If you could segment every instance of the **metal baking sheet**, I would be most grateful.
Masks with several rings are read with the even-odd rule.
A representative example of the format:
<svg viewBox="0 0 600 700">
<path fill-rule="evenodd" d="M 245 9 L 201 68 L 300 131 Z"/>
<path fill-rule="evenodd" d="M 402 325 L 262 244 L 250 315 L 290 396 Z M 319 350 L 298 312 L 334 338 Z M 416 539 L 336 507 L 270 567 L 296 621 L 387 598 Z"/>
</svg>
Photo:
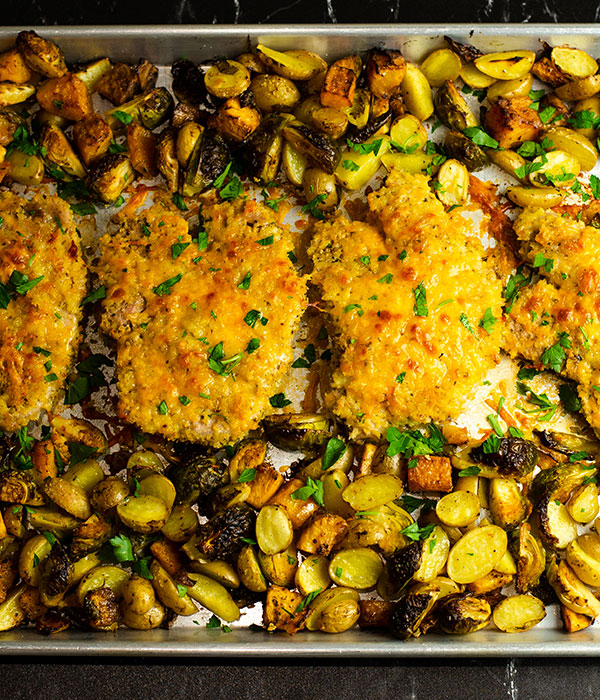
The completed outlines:
<svg viewBox="0 0 600 700">
<path fill-rule="evenodd" d="M 278 49 L 303 48 L 313 50 L 330 59 L 352 52 L 362 52 L 375 45 L 401 48 L 408 59 L 419 62 L 431 50 L 445 45 L 442 37 L 447 34 L 462 42 L 474 42 L 481 50 L 494 51 L 515 48 L 539 49 L 539 39 L 554 44 L 570 43 L 595 55 L 600 55 L 600 25 L 481 25 L 473 29 L 464 25 L 441 24 L 432 26 L 412 25 L 311 25 L 283 27 L 277 25 L 92 27 L 37 27 L 38 32 L 58 42 L 70 61 L 81 61 L 107 55 L 116 60 L 133 61 L 145 57 L 164 68 L 181 56 L 199 62 L 216 57 L 236 55 L 261 42 Z M 71 630 L 46 638 L 28 628 L 0 634 L 0 654 L 97 655 L 167 655 L 222 657 L 226 656 L 345 657 L 369 656 L 386 657 L 409 657 L 596 656 L 600 648 L 600 629 L 591 628 L 575 635 L 568 635 L 560 629 L 556 608 L 550 608 L 547 623 L 521 635 L 508 635 L 490 629 L 462 637 L 431 634 L 404 642 L 379 632 L 354 630 L 337 636 L 304 632 L 293 637 L 236 627 L 229 633 L 200 626 L 176 626 L 170 630 L 136 631 L 122 628 L 113 634 Z M 32 27 L 0 27 L 0 52 L 11 46 L 18 31 Z"/>
</svg>

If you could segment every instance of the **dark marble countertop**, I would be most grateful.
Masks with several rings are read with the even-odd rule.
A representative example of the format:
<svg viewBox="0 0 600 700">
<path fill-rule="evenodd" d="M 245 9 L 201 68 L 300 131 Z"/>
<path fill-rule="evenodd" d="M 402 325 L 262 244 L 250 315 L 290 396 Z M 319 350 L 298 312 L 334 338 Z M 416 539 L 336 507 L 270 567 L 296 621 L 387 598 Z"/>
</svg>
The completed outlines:
<svg viewBox="0 0 600 700">
<path fill-rule="evenodd" d="M 364 659 L 282 662 L 276 660 L 208 662 L 202 659 L 165 659 L 13 658 L 0 659 L 0 693 L 9 700 L 40 698 L 47 700 L 113 699 L 118 700 L 186 698 L 209 698 L 213 700 L 239 700 L 269 698 L 284 700 L 417 700 L 422 699 L 477 700 L 592 699 L 600 698 L 600 665 L 591 659 L 491 659 L 484 661 L 435 660 L 387 661 Z M 298 23 L 434 23 L 536 22 L 593 23 L 600 19 L 599 0 L 580 0 L 572 3 L 559 0 L 468 0 L 413 2 L 402 0 L 280 0 L 168 0 L 162 3 L 137 0 L 1 0 L 5 25 L 155 24 Z"/>
</svg>

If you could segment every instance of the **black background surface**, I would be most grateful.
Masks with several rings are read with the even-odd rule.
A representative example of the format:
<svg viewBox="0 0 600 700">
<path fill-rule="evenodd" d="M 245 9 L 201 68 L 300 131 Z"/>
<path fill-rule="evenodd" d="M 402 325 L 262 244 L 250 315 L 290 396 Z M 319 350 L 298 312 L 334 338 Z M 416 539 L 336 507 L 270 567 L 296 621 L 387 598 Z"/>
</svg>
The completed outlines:
<svg viewBox="0 0 600 700">
<path fill-rule="evenodd" d="M 593 699 L 600 698 L 600 665 L 594 660 L 534 659 L 471 661 L 438 660 L 409 662 L 368 660 L 283 662 L 272 660 L 239 662 L 194 660 L 134 659 L 39 659 L 6 657 L 0 661 L 0 695 L 8 700 L 36 697 L 40 700 L 123 699 L 161 700 L 199 698 L 214 700 L 238 700 L 272 698 L 283 700 L 433 700 L 474 700 Z M 265 0 L 152 0 L 0 0 L 5 25 L 234 23 L 363 22 L 373 23 L 406 22 L 460 22 L 472 25 L 483 22 L 567 22 L 590 23 L 600 20 L 600 4 L 593 0 L 439 0 L 420 2 L 412 0 Z"/>
</svg>

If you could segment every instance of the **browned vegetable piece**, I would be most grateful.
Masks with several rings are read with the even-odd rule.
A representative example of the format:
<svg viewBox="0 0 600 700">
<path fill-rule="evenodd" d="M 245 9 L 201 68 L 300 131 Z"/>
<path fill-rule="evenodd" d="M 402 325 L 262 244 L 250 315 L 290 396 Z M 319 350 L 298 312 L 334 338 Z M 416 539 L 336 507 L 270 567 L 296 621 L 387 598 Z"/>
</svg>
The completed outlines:
<svg viewBox="0 0 600 700">
<path fill-rule="evenodd" d="M 84 82 L 75 75 L 70 73 L 59 78 L 52 78 L 44 82 L 37 90 L 36 98 L 41 107 L 51 114 L 63 117 L 72 121 L 80 121 L 89 115 L 92 111 L 91 97 Z"/>
<path fill-rule="evenodd" d="M 276 493 L 283 482 L 283 477 L 277 469 L 267 463 L 263 463 L 256 468 L 256 474 L 254 479 L 250 482 L 251 492 L 247 499 L 248 504 L 258 509 L 270 501 Z"/>
<path fill-rule="evenodd" d="M 387 628 L 395 604 L 392 602 L 374 599 L 359 599 L 360 613 L 358 623 L 361 628 Z"/>
<path fill-rule="evenodd" d="M 103 202 L 108 203 L 115 202 L 127 185 L 132 183 L 134 178 L 134 172 L 129 158 L 123 154 L 109 154 L 104 156 L 101 160 L 97 162 L 88 177 L 89 186 Z"/>
<path fill-rule="evenodd" d="M 94 513 L 84 522 L 79 525 L 73 532 L 73 539 L 69 547 L 69 553 L 72 559 L 76 560 L 86 555 L 91 552 L 98 550 L 112 536 L 112 528 L 109 522 L 96 513 Z"/>
<path fill-rule="evenodd" d="M 306 500 L 292 498 L 293 493 L 305 485 L 302 480 L 295 478 L 289 481 L 280 488 L 269 503 L 283 506 L 290 518 L 295 529 L 301 528 L 310 517 L 319 507 L 312 497 Z"/>
<path fill-rule="evenodd" d="M 42 576 L 40 586 L 41 601 L 45 605 L 51 606 L 57 603 L 62 597 L 67 590 L 70 584 L 73 571 L 73 565 L 64 546 L 57 541 L 53 545 L 52 549 L 48 557 L 40 564 Z"/>
<path fill-rule="evenodd" d="M 580 631 L 589 627 L 592 623 L 593 619 L 581 613 L 576 612 L 566 607 L 565 605 L 561 604 L 560 607 L 562 621 L 566 631 L 570 633 Z"/>
<path fill-rule="evenodd" d="M 168 128 L 160 133 L 157 145 L 157 166 L 159 171 L 166 180 L 169 191 L 176 193 L 179 179 L 179 165 L 176 153 L 176 138 L 174 128 Z"/>
<path fill-rule="evenodd" d="M 54 449 L 51 440 L 43 440 L 35 443 L 31 453 L 33 465 L 42 480 L 47 478 L 51 478 L 58 475 L 58 471 L 56 463 Z"/>
<path fill-rule="evenodd" d="M 171 124 L 174 128 L 178 129 L 184 124 L 189 121 L 193 121 L 197 122 L 201 120 L 201 115 L 207 115 L 197 105 L 190 105 L 180 102 L 175 106 L 171 120 Z"/>
<path fill-rule="evenodd" d="M 7 533 L 12 536 L 20 539 L 24 537 L 26 531 L 23 522 L 23 508 L 17 508 L 13 506 L 9 506 L 3 513 L 3 518 Z"/>
<path fill-rule="evenodd" d="M 29 475 L 22 471 L 10 470 L 2 473 L 0 477 L 0 501 L 19 504 L 23 504 L 29 502 L 36 495 L 36 487 Z"/>
<path fill-rule="evenodd" d="M 36 630 L 41 633 L 47 635 L 55 634 L 67 630 L 70 626 L 70 622 L 67 618 L 65 613 L 61 610 L 55 609 L 50 609 L 37 619 L 36 624 Z"/>
<path fill-rule="evenodd" d="M 544 56 L 536 61 L 531 69 L 531 73 L 544 82 L 556 87 L 560 86 L 569 82 L 569 78 L 556 66 L 549 56 Z"/>
<path fill-rule="evenodd" d="M 58 126 L 51 124 L 45 124 L 41 131 L 40 140 L 41 147 L 45 149 L 47 162 L 56 167 L 66 174 L 80 179 L 84 178 L 86 173 L 82 163 L 75 153 L 63 130 Z"/>
<path fill-rule="evenodd" d="M 48 611 L 47 607 L 41 604 L 40 599 L 39 588 L 27 587 L 19 597 L 19 604 L 25 613 L 28 620 L 31 621 L 35 621 L 45 614 Z"/>
<path fill-rule="evenodd" d="M 467 63 L 471 63 L 476 59 L 484 55 L 482 51 L 472 45 L 460 43 L 445 35 L 444 38 L 454 52 Z"/>
<path fill-rule="evenodd" d="M 263 623 L 268 631 L 281 630 L 293 635 L 304 628 L 307 617 L 310 611 L 301 594 L 273 584 L 267 592 L 263 615 Z"/>
<path fill-rule="evenodd" d="M 132 67 L 124 63 L 115 63 L 110 72 L 101 79 L 97 86 L 97 92 L 117 106 L 119 106 L 133 98 L 140 90 L 140 82 L 137 71 Z"/>
<path fill-rule="evenodd" d="M 356 87 L 357 78 L 360 72 L 361 66 L 361 58 L 355 54 L 341 59 L 330 65 L 327 71 L 320 95 L 321 105 L 342 109 L 347 108 L 352 106 Z"/>
<path fill-rule="evenodd" d="M 13 139 L 16 129 L 23 123 L 23 119 L 16 112 L 9 108 L 0 110 L 0 146 L 8 146 Z"/>
<path fill-rule="evenodd" d="M 30 83 L 35 79 L 36 75 L 28 65 L 18 50 L 15 48 L 0 54 L 0 82 L 9 81 L 17 84 Z"/>
<path fill-rule="evenodd" d="M 145 178 L 151 178 L 155 177 L 157 173 L 156 158 L 156 136 L 148 129 L 140 124 L 132 122 L 127 129 L 127 142 L 131 163 L 134 169 Z"/>
<path fill-rule="evenodd" d="M 91 166 L 103 156 L 108 153 L 110 145 L 113 140 L 113 134 L 111 128 L 103 117 L 98 113 L 94 112 L 84 119 L 76 123 L 73 128 L 73 139 L 81 157 L 87 167 Z"/>
<path fill-rule="evenodd" d="M 261 120 L 261 116 L 259 112 L 251 102 L 247 92 L 239 96 L 228 99 L 220 105 L 217 111 L 208 121 L 208 125 L 221 133 L 226 139 L 235 143 L 241 143 L 257 129 Z"/>
<path fill-rule="evenodd" d="M 348 531 L 348 526 L 344 518 L 336 515 L 325 513 L 318 513 L 313 516 L 303 529 L 297 542 L 297 548 L 306 553 L 328 556 L 331 552 L 343 539 Z"/>
<path fill-rule="evenodd" d="M 173 577 L 182 570 L 183 564 L 178 546 L 173 542 L 166 540 L 160 540 L 152 543 L 150 549 L 152 553 L 166 571 Z"/>
<path fill-rule="evenodd" d="M 155 88 L 158 77 L 158 68 L 146 59 L 140 59 L 137 68 L 137 75 L 142 93 Z"/>
<path fill-rule="evenodd" d="M 0 603 L 4 602 L 18 575 L 18 569 L 19 547 L 16 541 L 6 541 L 0 552 Z"/>
<path fill-rule="evenodd" d="M 49 78 L 54 78 L 63 76 L 67 71 L 64 56 L 62 51 L 57 45 L 50 41 L 41 37 L 34 31 L 22 31 L 17 36 L 16 44 L 19 51 L 28 65 L 34 70 Z"/>
<path fill-rule="evenodd" d="M 392 50 L 373 49 L 369 53 L 366 70 L 367 80 L 370 89 L 374 96 L 382 98 L 389 98 L 395 95 L 398 91 L 406 70 L 406 63 L 400 51 Z"/>
<path fill-rule="evenodd" d="M 467 590 L 478 595 L 483 595 L 502 588 L 512 582 L 513 576 L 510 574 L 501 573 L 494 570 L 485 576 L 467 585 Z"/>
<path fill-rule="evenodd" d="M 118 626 L 118 622 L 121 616 L 115 592 L 108 585 L 88 592 L 85 596 L 83 603 L 83 607 L 88 623 L 92 629 L 107 631 L 115 631 Z"/>
<path fill-rule="evenodd" d="M 508 149 L 526 141 L 536 141 L 543 126 L 537 111 L 531 108 L 532 100 L 528 97 L 518 97 L 510 99 L 500 99 L 487 111 L 485 120 L 487 132 L 498 141 L 500 147 Z"/>
<path fill-rule="evenodd" d="M 434 456 L 426 455 L 412 458 L 411 462 L 415 464 L 408 469 L 408 491 L 436 491 L 449 492 L 453 489 L 452 478 L 452 470 L 449 458 L 442 456 Z"/>
</svg>

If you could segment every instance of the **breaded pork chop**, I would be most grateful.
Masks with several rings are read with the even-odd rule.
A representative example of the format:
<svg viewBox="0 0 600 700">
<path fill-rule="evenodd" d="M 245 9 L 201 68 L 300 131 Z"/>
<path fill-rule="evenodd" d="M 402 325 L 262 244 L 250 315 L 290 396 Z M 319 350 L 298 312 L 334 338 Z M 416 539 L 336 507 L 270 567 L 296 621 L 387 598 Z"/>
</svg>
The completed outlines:
<svg viewBox="0 0 600 700">
<path fill-rule="evenodd" d="M 467 222 L 455 212 L 447 213 L 429 187 L 427 177 L 392 170 L 384 186 L 368 196 L 372 224 L 348 221 L 344 217 L 318 224 L 309 251 L 314 263 L 313 281 L 318 284 L 333 325 L 340 354 L 339 366 L 332 372 L 332 391 L 326 398 L 333 411 L 351 426 L 353 437 L 380 437 L 388 426 L 442 422 L 458 416 L 476 386 L 495 363 L 499 350 L 499 320 L 501 313 L 501 286 L 479 240 L 467 235 Z"/>
<path fill-rule="evenodd" d="M 190 231 L 184 217 L 158 203 L 127 222 L 113 235 L 102 237 L 100 276 L 107 289 L 102 327 L 117 341 L 117 373 L 121 416 L 149 433 L 159 433 L 170 439 L 202 442 L 216 446 L 241 438 L 271 409 L 269 398 L 278 391 L 293 358 L 292 339 L 306 305 L 306 282 L 297 273 L 288 256 L 294 245 L 290 229 L 277 223 L 273 211 L 247 198 L 233 203 L 205 201 L 202 211 L 206 232 Z"/>
<path fill-rule="evenodd" d="M 81 256 L 79 240 L 69 205 L 57 197 L 37 194 L 31 200 L 4 191 L 0 197 L 0 430 L 14 431 L 39 417 L 41 411 L 54 409 L 61 396 L 65 380 L 77 351 L 80 338 L 81 302 L 86 292 L 87 268 Z"/>
<path fill-rule="evenodd" d="M 523 287 L 508 314 L 503 346 L 510 355 L 526 359 L 565 375 L 579 383 L 578 390 L 584 413 L 593 428 L 600 433 L 600 234 L 598 229 L 555 211 L 526 208 L 515 222 L 514 229 L 521 244 L 520 253 L 525 260 L 540 272 L 540 280 Z"/>
</svg>

